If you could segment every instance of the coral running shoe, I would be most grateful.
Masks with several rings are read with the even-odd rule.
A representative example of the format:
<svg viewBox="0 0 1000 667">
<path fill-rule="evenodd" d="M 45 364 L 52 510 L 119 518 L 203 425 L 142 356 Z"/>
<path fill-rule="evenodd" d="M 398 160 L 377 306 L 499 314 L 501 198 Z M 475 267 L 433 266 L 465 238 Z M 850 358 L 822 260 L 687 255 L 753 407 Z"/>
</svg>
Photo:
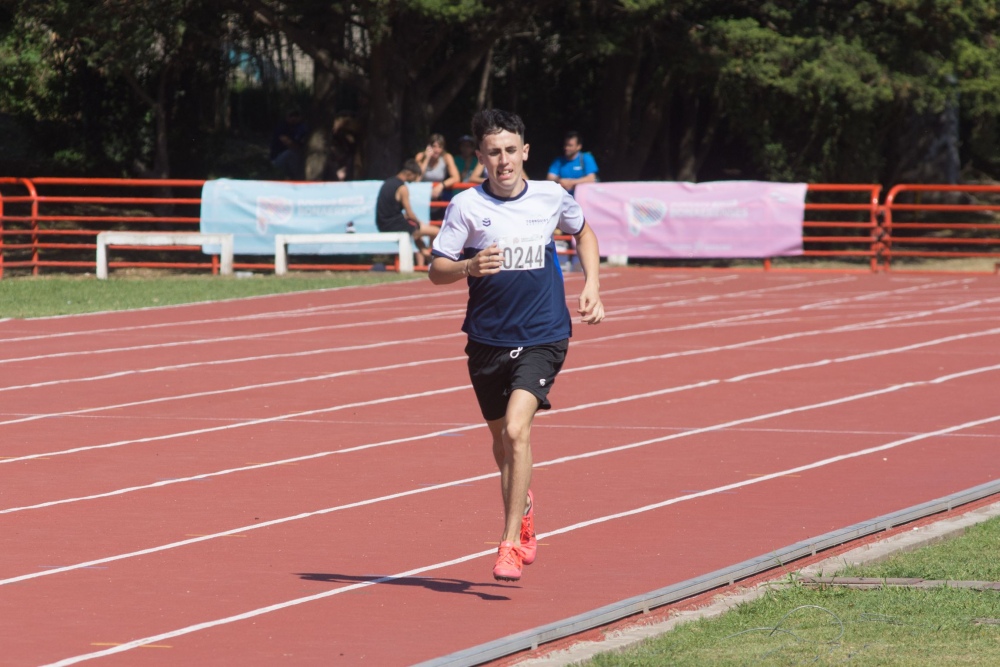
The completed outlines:
<svg viewBox="0 0 1000 667">
<path fill-rule="evenodd" d="M 537 551 L 537 542 L 534 529 L 534 503 L 532 491 L 528 490 L 528 498 L 530 503 L 528 513 L 523 516 L 521 524 L 520 541 L 520 548 L 522 556 L 522 561 L 524 565 L 529 565 L 534 562 Z"/>
<path fill-rule="evenodd" d="M 509 541 L 505 541 L 500 543 L 497 560 L 493 570 L 494 578 L 499 581 L 517 581 L 520 579 L 522 570 L 522 558 L 519 545 Z"/>
</svg>

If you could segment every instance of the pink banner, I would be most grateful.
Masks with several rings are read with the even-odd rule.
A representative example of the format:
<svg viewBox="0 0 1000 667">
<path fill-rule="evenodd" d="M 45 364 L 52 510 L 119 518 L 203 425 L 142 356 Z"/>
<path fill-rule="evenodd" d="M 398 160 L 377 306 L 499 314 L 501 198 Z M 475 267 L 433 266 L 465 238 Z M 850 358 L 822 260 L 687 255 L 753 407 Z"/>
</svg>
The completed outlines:
<svg viewBox="0 0 1000 667">
<path fill-rule="evenodd" d="M 617 255 L 653 258 L 761 258 L 802 254 L 802 226 L 807 185 L 803 183 L 779 183 L 748 181 L 720 181 L 695 184 L 680 182 L 626 182 L 579 184 L 574 196 L 582 208 L 587 222 L 597 233 L 602 256 Z"/>
</svg>

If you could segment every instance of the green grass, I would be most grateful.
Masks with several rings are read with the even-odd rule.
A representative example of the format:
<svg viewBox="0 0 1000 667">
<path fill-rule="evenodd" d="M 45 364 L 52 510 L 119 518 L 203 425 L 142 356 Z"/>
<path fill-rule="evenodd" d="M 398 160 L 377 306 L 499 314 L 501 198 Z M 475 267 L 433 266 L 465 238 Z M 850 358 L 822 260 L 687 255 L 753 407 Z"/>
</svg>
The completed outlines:
<svg viewBox="0 0 1000 667">
<path fill-rule="evenodd" d="M 205 301 L 221 300 L 260 295 L 332 288 L 410 279 L 426 279 L 425 275 L 405 276 L 391 272 L 363 272 L 359 271 L 317 274 L 295 274 L 279 277 L 271 275 L 255 275 L 248 278 L 184 275 L 164 275 L 114 276 L 107 280 L 98 280 L 91 276 L 56 276 L 3 278 L 0 282 L 0 318 L 24 318 L 151 307 Z"/>
<path fill-rule="evenodd" d="M 935 666 L 1000 665 L 1000 625 L 983 621 L 1000 619 L 1000 592 L 948 588 L 924 590 L 899 588 L 860 590 L 835 587 L 817 590 L 796 585 L 772 590 L 720 617 L 692 622 L 622 652 L 604 653 L 584 664 L 594 667 L 711 666 L 779 665 Z M 917 577 L 931 579 L 1000 581 L 1000 518 L 972 527 L 966 535 L 868 566 L 854 567 L 836 574 L 863 577 Z"/>
</svg>

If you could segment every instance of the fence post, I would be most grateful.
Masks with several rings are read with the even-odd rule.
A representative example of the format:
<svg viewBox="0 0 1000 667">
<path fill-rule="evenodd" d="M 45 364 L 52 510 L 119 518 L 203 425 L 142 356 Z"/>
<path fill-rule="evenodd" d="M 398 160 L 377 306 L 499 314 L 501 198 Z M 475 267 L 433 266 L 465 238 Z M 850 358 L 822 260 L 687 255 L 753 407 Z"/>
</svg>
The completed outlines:
<svg viewBox="0 0 1000 667">
<path fill-rule="evenodd" d="M 37 192 L 33 186 L 30 189 L 32 194 L 31 213 L 31 235 L 32 255 L 31 263 L 33 276 L 38 276 L 40 272 L 38 238 L 38 218 L 39 212 Z"/>
<path fill-rule="evenodd" d="M 4 229 L 3 222 L 4 218 L 3 203 L 3 195 L 0 191 L 0 279 L 3 279 L 3 271 L 4 267 L 3 263 L 4 259 Z"/>
</svg>

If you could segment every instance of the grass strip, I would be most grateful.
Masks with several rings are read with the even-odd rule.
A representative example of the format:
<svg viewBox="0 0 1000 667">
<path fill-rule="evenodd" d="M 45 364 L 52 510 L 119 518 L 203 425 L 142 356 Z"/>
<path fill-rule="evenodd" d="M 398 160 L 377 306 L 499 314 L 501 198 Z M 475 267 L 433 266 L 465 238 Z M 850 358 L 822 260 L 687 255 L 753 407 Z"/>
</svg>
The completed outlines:
<svg viewBox="0 0 1000 667">
<path fill-rule="evenodd" d="M 6 278 L 0 281 L 0 318 L 25 318 L 122 310 L 265 295 L 380 283 L 392 281 L 426 279 L 425 274 L 403 275 L 392 272 L 330 272 L 319 274 L 293 274 L 279 277 L 257 274 L 247 278 L 198 275 L 114 276 L 106 280 L 98 280 L 92 276 L 54 276 Z"/>
<path fill-rule="evenodd" d="M 835 587 L 817 589 L 791 584 L 771 590 L 719 617 L 683 624 L 670 632 L 621 651 L 601 654 L 584 664 L 592 667 L 713 666 L 777 665 L 944 666 L 984 666 L 1000 664 L 1000 592 L 940 588 L 934 589 L 890 588 L 863 590 Z M 883 562 L 838 570 L 837 576 L 1000 581 L 1000 518 L 972 526 L 961 536 L 908 553 L 899 554 Z"/>
</svg>

